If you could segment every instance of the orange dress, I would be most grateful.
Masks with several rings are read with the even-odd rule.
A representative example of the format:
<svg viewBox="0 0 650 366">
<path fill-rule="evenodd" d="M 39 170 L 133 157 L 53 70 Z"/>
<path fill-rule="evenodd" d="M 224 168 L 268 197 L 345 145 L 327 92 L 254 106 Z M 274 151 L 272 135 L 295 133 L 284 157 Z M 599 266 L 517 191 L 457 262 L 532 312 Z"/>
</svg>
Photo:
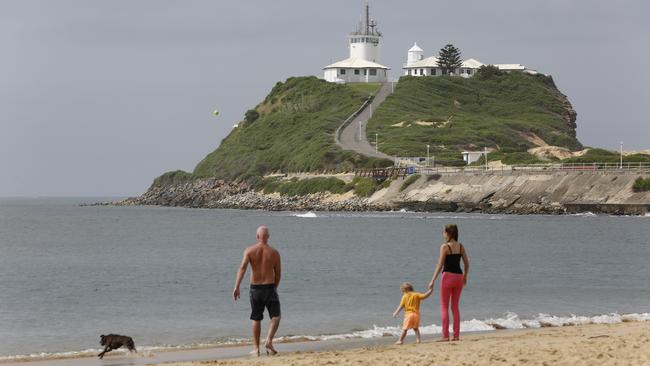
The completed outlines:
<svg viewBox="0 0 650 366">
<path fill-rule="evenodd" d="M 415 329 L 419 328 L 420 320 L 420 314 L 419 309 L 421 300 L 425 298 L 424 294 L 416 292 L 406 292 L 402 297 L 400 304 L 400 306 L 404 308 L 405 312 L 404 320 L 402 329 Z"/>
</svg>

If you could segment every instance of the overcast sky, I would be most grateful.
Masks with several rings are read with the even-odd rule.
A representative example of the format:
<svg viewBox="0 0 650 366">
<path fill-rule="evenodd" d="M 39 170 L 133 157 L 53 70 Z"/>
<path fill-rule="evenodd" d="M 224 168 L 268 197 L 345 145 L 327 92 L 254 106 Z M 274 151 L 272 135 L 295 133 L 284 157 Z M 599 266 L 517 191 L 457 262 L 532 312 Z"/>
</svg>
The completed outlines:
<svg viewBox="0 0 650 366">
<path fill-rule="evenodd" d="M 180 169 L 191 171 L 197 162 L 216 147 L 246 110 L 256 105 L 277 81 L 300 75 L 322 75 L 322 66 L 347 57 L 346 37 L 362 16 L 362 0 L 176 1 L 0 0 L 0 196 L 121 196 L 141 194 L 162 171 Z M 621 139 L 629 149 L 650 148 L 650 66 L 650 1 L 539 0 L 535 1 L 399 1 L 373 0 L 372 13 L 384 35 L 381 62 L 392 68 L 392 76 L 398 76 L 407 51 L 416 40 L 428 57 L 450 41 L 462 49 L 464 58 L 473 57 L 485 63 L 520 63 L 553 76 L 560 90 L 568 95 L 578 113 L 578 137 L 585 145 L 617 148 Z M 218 118 L 210 114 L 216 107 L 222 112 Z"/>
</svg>

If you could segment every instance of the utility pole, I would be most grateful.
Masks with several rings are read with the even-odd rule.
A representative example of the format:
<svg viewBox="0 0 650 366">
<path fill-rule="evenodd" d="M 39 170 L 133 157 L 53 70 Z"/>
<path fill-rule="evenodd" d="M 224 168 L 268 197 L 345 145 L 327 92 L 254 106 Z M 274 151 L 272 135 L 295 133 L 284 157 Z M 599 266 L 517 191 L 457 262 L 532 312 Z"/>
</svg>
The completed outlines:
<svg viewBox="0 0 650 366">
<path fill-rule="evenodd" d="M 427 155 L 426 166 L 429 167 L 430 163 L 429 165 L 430 153 L 430 145 L 427 145 Z"/>
<path fill-rule="evenodd" d="M 485 169 L 487 172 L 488 168 L 488 154 L 487 147 L 484 147 L 484 151 L 485 165 Z"/>
<path fill-rule="evenodd" d="M 623 143 L 621 140 L 620 145 L 620 169 L 623 169 Z"/>
</svg>

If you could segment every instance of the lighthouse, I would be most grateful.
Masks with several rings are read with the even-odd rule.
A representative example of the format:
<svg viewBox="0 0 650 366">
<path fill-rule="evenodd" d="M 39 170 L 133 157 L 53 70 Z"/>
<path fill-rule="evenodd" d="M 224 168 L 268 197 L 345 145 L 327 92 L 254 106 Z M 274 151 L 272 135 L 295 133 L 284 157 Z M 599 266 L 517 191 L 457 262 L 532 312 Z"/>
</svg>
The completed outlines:
<svg viewBox="0 0 650 366">
<path fill-rule="evenodd" d="M 324 67 L 324 79 L 330 82 L 345 83 L 356 83 L 385 82 L 387 79 L 387 71 L 389 68 L 383 65 L 379 64 L 381 49 L 382 33 L 378 30 L 378 26 L 376 21 L 370 17 L 370 5 L 366 1 L 364 12 L 364 20 L 359 23 L 355 31 L 348 35 L 348 40 L 349 58 L 345 59 Z"/>
</svg>

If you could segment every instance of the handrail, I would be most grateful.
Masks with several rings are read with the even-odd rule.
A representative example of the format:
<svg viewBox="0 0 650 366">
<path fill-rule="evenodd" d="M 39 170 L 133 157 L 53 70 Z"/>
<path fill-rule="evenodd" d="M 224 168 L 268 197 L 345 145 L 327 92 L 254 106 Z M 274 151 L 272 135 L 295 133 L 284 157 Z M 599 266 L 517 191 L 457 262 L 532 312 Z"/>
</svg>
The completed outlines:
<svg viewBox="0 0 650 366">
<path fill-rule="evenodd" d="M 445 166 L 433 167 L 415 167 L 414 171 L 423 175 L 444 174 L 488 174 L 499 173 L 503 174 L 516 173 L 560 172 L 573 172 L 588 173 L 611 172 L 635 172 L 650 173 L 650 162 L 640 162 L 632 163 L 621 163 L 562 163 L 515 165 L 487 166 L 476 166 L 454 167 Z"/>
</svg>

